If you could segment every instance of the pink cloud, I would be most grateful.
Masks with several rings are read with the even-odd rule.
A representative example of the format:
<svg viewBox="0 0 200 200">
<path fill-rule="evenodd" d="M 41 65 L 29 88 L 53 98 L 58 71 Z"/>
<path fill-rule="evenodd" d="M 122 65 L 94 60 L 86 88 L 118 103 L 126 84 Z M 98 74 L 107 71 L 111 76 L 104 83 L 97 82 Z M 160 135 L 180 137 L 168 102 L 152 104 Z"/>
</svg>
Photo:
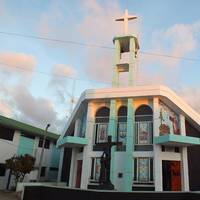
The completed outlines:
<svg viewBox="0 0 200 200">
<path fill-rule="evenodd" d="M 11 116 L 12 111 L 10 106 L 8 106 L 10 105 L 3 101 L 0 101 L 0 114 L 8 117 Z"/>
<path fill-rule="evenodd" d="M 7 78 L 11 78 L 11 75 L 15 75 L 14 76 L 18 75 L 22 76 L 25 82 L 31 77 L 32 73 L 36 66 L 36 59 L 32 56 L 27 54 L 21 53 L 7 52 L 3 52 L 5 53 L 0 53 L 0 69 L 3 75 L 4 74 L 5 74 Z"/>
<path fill-rule="evenodd" d="M 57 64 L 53 66 L 52 71 L 52 75 L 68 76 L 71 77 L 75 76 L 76 72 L 76 70 L 74 68 L 64 64 Z"/>
<path fill-rule="evenodd" d="M 191 24 L 176 24 L 170 27 L 165 30 L 160 30 L 156 31 L 152 34 L 151 45 L 152 47 L 147 51 L 152 52 L 154 52 L 160 54 L 166 54 L 171 56 L 180 57 L 187 57 L 188 54 L 194 51 L 197 47 L 198 42 L 197 37 L 197 36 L 200 32 L 200 21 L 198 21 Z M 156 63 L 160 64 L 164 67 L 177 67 L 180 62 L 181 59 L 176 59 L 159 56 L 149 55 L 142 54 L 141 57 L 142 63 L 145 64 Z"/>
</svg>

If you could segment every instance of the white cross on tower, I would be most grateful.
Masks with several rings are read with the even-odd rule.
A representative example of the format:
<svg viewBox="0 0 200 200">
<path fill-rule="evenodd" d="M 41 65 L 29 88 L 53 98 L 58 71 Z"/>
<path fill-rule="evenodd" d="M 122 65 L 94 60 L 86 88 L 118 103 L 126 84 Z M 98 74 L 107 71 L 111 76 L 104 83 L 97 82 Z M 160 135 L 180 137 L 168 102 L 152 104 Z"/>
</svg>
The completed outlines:
<svg viewBox="0 0 200 200">
<path fill-rule="evenodd" d="M 137 16 L 133 16 L 128 14 L 128 10 L 126 8 L 124 15 L 120 18 L 115 19 L 115 21 L 123 21 L 124 23 L 124 33 L 125 35 L 128 34 L 128 21 L 130 20 L 137 19 Z"/>
</svg>

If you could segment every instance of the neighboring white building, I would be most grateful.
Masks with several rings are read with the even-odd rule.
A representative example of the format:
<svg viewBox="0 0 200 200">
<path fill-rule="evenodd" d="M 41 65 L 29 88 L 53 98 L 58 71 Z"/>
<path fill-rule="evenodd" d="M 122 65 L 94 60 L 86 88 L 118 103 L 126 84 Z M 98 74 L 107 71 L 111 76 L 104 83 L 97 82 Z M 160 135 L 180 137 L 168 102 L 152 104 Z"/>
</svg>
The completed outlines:
<svg viewBox="0 0 200 200">
<path fill-rule="evenodd" d="M 127 28 L 125 23 L 125 35 L 115 37 L 113 41 L 115 46 L 115 56 L 113 68 L 113 88 L 86 90 L 81 96 L 70 118 L 62 135 L 59 139 L 57 143 L 61 150 L 61 155 L 59 169 L 58 181 L 66 182 L 70 187 L 85 188 L 97 188 L 100 171 L 100 159 L 103 149 L 96 144 L 108 141 L 106 136 L 111 135 L 113 141 L 120 141 L 124 144 L 120 147 L 112 147 L 110 178 L 114 186 L 117 191 L 147 190 L 158 191 L 177 191 L 200 190 L 200 161 L 199 157 L 200 153 L 200 115 L 196 112 L 178 96 L 167 87 L 158 85 L 152 86 L 135 86 L 134 81 L 135 70 L 137 61 L 137 53 L 139 49 L 139 44 L 136 36 L 127 34 Z M 119 87 L 119 73 L 128 72 L 128 87 L 122 88 Z M 125 17 L 117 20 L 126 20 L 135 18 L 126 12 Z"/>
<path fill-rule="evenodd" d="M 31 174 L 26 175 L 24 181 L 36 181 L 37 177 L 39 161 L 41 153 L 43 139 L 45 132 L 44 130 L 29 125 L 0 115 L 0 189 L 7 189 L 8 184 L 9 170 L 6 170 L 5 165 L 5 160 L 10 158 L 15 155 L 22 155 L 27 154 L 31 155 L 36 158 L 35 165 L 35 170 L 30 173 Z M 40 179 L 42 181 L 57 181 L 58 168 L 59 162 L 60 150 L 56 148 L 56 142 L 59 136 L 55 133 L 47 132 L 47 138 L 45 144 L 44 154 L 43 158 L 41 174 Z"/>
</svg>

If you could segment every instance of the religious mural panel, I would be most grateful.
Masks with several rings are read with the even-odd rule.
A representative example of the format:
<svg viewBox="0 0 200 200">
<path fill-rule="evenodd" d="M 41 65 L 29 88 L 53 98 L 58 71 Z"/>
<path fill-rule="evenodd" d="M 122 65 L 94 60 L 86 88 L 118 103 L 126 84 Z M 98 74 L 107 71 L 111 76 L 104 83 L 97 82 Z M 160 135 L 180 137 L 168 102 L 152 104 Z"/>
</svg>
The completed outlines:
<svg viewBox="0 0 200 200">
<path fill-rule="evenodd" d="M 178 115 L 168 107 L 162 102 L 160 100 L 159 106 L 160 104 L 160 135 L 169 134 L 171 134 L 170 133 L 179 135 L 180 134 L 179 119 Z"/>
<path fill-rule="evenodd" d="M 123 143 L 124 146 L 126 144 L 126 140 L 127 128 L 127 123 L 119 123 L 118 126 L 118 141 Z"/>
<path fill-rule="evenodd" d="M 138 158 L 138 181 L 141 182 L 145 182 L 149 181 L 149 159 L 147 158 Z"/>
<path fill-rule="evenodd" d="M 140 122 L 138 125 L 138 143 L 141 144 L 148 144 L 149 142 L 149 136 L 148 123 L 146 122 Z"/>
<path fill-rule="evenodd" d="M 103 124 L 98 124 L 97 129 L 97 143 L 100 143 L 108 141 L 107 140 L 107 134 L 108 124 L 105 124 L 101 123 Z"/>
</svg>

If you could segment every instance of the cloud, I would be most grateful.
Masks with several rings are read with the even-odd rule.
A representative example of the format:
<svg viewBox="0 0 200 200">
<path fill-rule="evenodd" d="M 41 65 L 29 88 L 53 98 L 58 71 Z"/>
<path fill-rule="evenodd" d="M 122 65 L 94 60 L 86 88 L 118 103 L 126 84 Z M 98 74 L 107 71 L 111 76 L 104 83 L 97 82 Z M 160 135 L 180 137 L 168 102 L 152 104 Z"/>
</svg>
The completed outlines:
<svg viewBox="0 0 200 200">
<path fill-rule="evenodd" d="M 114 22 L 115 18 L 122 16 L 124 11 L 121 9 L 118 1 L 105 1 L 104 3 L 94 0 L 88 0 L 83 2 L 82 8 L 84 11 L 84 15 L 82 20 L 77 26 L 77 31 L 81 34 L 85 41 L 89 43 L 102 44 L 105 46 L 109 46 L 114 47 L 112 40 L 115 35 L 121 35 L 123 32 L 123 26 L 122 22 Z M 85 50 L 86 54 L 86 61 L 84 67 L 86 74 L 89 78 L 101 81 L 111 82 L 112 78 L 113 60 L 114 51 L 113 50 L 93 48 L 89 48 Z M 138 22 L 137 24 L 135 21 L 129 23 L 129 32 L 138 34 L 139 30 Z M 95 32 L 91 30 L 95 30 Z"/>
<path fill-rule="evenodd" d="M 199 105 L 200 99 L 200 88 L 198 87 L 180 87 L 177 91 L 178 94 L 196 111 L 200 114 L 200 103 Z"/>
<path fill-rule="evenodd" d="M 10 105 L 9 105 L 5 102 L 4 101 L 0 101 L 0 114 L 8 117 L 11 116 L 12 111 Z"/>
<path fill-rule="evenodd" d="M 71 77 L 75 76 L 76 72 L 74 68 L 66 65 L 64 64 L 57 64 L 53 66 L 52 71 L 52 75 L 67 76 Z"/>
<path fill-rule="evenodd" d="M 12 93 L 12 97 L 15 107 L 18 112 L 17 114 L 19 119 L 21 119 L 21 120 L 43 128 L 49 123 L 51 123 L 52 127 L 52 128 L 56 128 L 55 123 L 57 119 L 57 114 L 54 107 L 52 102 L 48 99 L 40 97 L 37 98 L 33 96 L 25 86 L 19 85 L 15 87 L 14 86 Z"/>
<path fill-rule="evenodd" d="M 55 93 L 57 98 L 58 98 L 60 103 L 64 104 L 66 103 L 66 99 L 70 97 L 72 95 L 68 92 L 69 88 L 70 83 L 71 85 L 72 79 L 70 78 L 75 77 L 76 73 L 76 72 L 75 68 L 68 66 L 64 64 L 58 64 L 53 66 L 51 72 L 52 76 L 49 82 L 50 87 L 52 88 Z M 71 87 L 70 90 L 71 92 Z"/>
<path fill-rule="evenodd" d="M 20 68 L 24 68 L 28 70 L 33 71 L 35 67 L 36 63 L 36 61 L 34 57 L 30 55 L 28 55 L 24 53 L 5 52 L 0 54 L 0 58 L 2 65 L 5 63 L 5 68 L 8 69 L 8 67 L 16 66 Z M 9 65 L 11 66 L 6 66 Z"/>
<path fill-rule="evenodd" d="M 41 15 L 40 23 L 38 27 L 39 34 L 43 36 L 54 37 L 60 39 L 66 40 L 70 40 L 90 44 L 98 44 L 108 46 L 113 46 L 112 40 L 114 36 L 122 34 L 123 30 L 123 26 L 122 22 L 115 22 L 114 19 L 118 17 L 123 15 L 124 11 L 120 7 L 119 1 L 109 1 L 87 0 L 79 1 L 79 7 L 75 10 L 71 11 L 70 4 L 66 12 L 64 9 L 62 4 L 56 1 L 52 1 L 51 5 L 47 11 Z M 67 55 L 74 59 L 78 59 L 75 55 L 80 54 L 79 59 L 83 59 L 81 61 L 81 68 L 85 74 L 86 77 L 100 81 L 110 81 L 112 72 L 113 56 L 114 51 L 105 49 L 93 48 L 77 46 L 68 44 L 66 47 Z M 129 25 L 130 32 L 137 34 L 139 30 L 138 23 L 136 22 L 131 22 Z M 65 46 L 60 43 L 59 46 L 65 48 Z M 53 43 L 49 44 L 49 41 L 47 45 L 57 45 Z"/>
<path fill-rule="evenodd" d="M 170 27 L 165 30 L 158 30 L 153 33 L 151 37 L 151 46 L 149 50 L 147 51 L 152 52 L 154 52 L 160 54 L 166 54 L 171 56 L 180 57 L 184 57 L 191 53 L 197 48 L 198 40 L 198 35 L 200 32 L 200 21 L 198 21 L 191 24 L 176 24 Z M 152 63 L 158 63 L 167 68 L 177 66 L 180 62 L 181 59 L 176 59 L 151 55 L 143 55 L 145 54 L 141 55 L 141 59 L 144 61 L 142 62 L 147 64 Z"/>
<path fill-rule="evenodd" d="M 191 55 L 198 47 L 198 42 L 200 30 L 200 20 L 191 24 L 176 24 L 164 30 L 158 30 L 154 32 L 150 37 L 150 44 L 148 52 L 152 53 L 168 55 L 178 57 L 192 57 Z M 153 79 L 153 83 L 161 84 L 165 84 L 173 86 L 176 85 L 179 81 L 181 58 L 176 58 L 159 56 L 144 54 L 139 54 L 140 64 L 139 69 L 140 73 L 139 78 L 139 83 L 145 84 L 152 81 Z"/>
<path fill-rule="evenodd" d="M 23 79 L 23 82 L 27 83 L 27 81 L 31 79 L 32 73 L 34 70 L 36 66 L 36 60 L 33 56 L 23 53 L 5 52 L 1 53 L 0 54 L 0 61 L 1 75 L 5 76 L 7 78 L 5 79 L 18 78 Z M 17 74 L 17 78 L 16 76 Z"/>
</svg>

